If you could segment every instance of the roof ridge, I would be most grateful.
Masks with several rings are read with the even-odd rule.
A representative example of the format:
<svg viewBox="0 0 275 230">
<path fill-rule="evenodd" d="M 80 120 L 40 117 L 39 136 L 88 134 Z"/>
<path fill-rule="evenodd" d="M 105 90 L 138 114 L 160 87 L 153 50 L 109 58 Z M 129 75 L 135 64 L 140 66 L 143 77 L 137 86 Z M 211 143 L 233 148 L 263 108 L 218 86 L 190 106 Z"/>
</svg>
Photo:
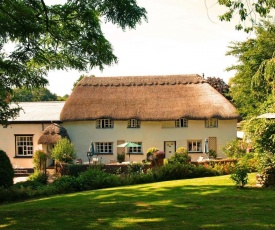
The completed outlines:
<svg viewBox="0 0 275 230">
<path fill-rule="evenodd" d="M 165 75 L 139 76 L 105 77 L 86 77 L 79 82 L 78 86 L 134 86 L 155 85 L 164 85 L 187 84 L 192 84 L 203 83 L 207 81 L 200 76 L 201 75 L 195 74 L 187 74 L 185 75 Z"/>
</svg>

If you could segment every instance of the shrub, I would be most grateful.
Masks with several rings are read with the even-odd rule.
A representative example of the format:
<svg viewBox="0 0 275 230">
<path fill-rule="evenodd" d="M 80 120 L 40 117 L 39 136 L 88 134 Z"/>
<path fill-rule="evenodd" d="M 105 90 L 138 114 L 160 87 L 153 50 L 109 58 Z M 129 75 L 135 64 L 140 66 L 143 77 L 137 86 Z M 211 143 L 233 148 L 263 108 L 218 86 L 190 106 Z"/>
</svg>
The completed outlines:
<svg viewBox="0 0 275 230">
<path fill-rule="evenodd" d="M 206 167 L 202 165 L 198 165 L 197 167 L 192 167 L 189 173 L 190 173 L 189 178 L 192 178 L 207 177 L 220 175 L 219 172 L 218 172 L 211 167 Z"/>
<path fill-rule="evenodd" d="M 0 187 L 8 188 L 12 186 L 13 184 L 14 171 L 11 163 L 9 158 L 6 153 L 2 150 L 0 150 Z"/>
<path fill-rule="evenodd" d="M 113 174 L 110 174 L 105 172 L 100 169 L 94 168 L 92 168 L 88 170 L 80 174 L 80 175 L 77 179 L 81 190 L 90 190 L 104 188 L 115 187 L 121 185 L 121 182 L 118 176 Z"/>
<path fill-rule="evenodd" d="M 152 147 L 148 149 L 147 152 L 147 159 L 148 161 L 152 161 L 155 160 L 155 154 L 158 150 L 158 148 L 154 147 Z"/>
<path fill-rule="evenodd" d="M 248 180 L 248 170 L 246 166 L 242 165 L 237 165 L 234 175 L 233 173 L 230 178 L 234 181 L 237 187 L 242 188 L 247 184 Z"/>
<path fill-rule="evenodd" d="M 209 156 L 214 158 L 215 160 L 217 158 L 217 154 L 215 150 L 209 150 Z"/>
<path fill-rule="evenodd" d="M 247 143 L 244 142 L 237 139 L 234 139 L 227 143 L 226 144 L 222 149 L 226 156 L 230 158 L 242 158 L 246 153 Z"/>
<path fill-rule="evenodd" d="M 262 154 L 259 158 L 259 164 L 258 169 L 261 179 L 262 177 L 263 182 L 262 182 L 264 186 L 268 187 L 270 186 L 274 186 L 275 184 L 275 156 L 271 154 Z"/>
<path fill-rule="evenodd" d="M 128 174 L 139 174 L 143 173 L 144 168 L 145 168 L 144 164 L 140 163 L 133 163 L 129 165 L 128 166 Z"/>
<path fill-rule="evenodd" d="M 219 175 L 226 175 L 231 174 L 236 171 L 235 170 L 236 161 L 230 161 L 226 162 L 226 161 L 221 162 L 217 162 L 213 161 L 214 162 L 210 162 L 212 163 L 210 164 L 213 169 L 217 171 Z"/>
<path fill-rule="evenodd" d="M 136 184 L 151 183 L 155 181 L 154 176 L 152 172 L 152 170 L 147 170 L 147 172 L 145 173 L 133 174 L 129 177 L 120 178 L 122 179 L 122 184 Z"/>
<path fill-rule="evenodd" d="M 80 184 L 79 186 L 79 182 L 76 177 L 70 176 L 62 176 L 58 178 L 50 185 L 55 187 L 55 191 L 60 194 L 75 192 L 80 191 L 82 190 Z"/>
<path fill-rule="evenodd" d="M 88 166 L 87 165 L 75 164 L 64 164 L 62 169 L 60 169 L 61 171 L 60 170 L 61 175 L 67 175 L 77 177 L 83 172 L 86 171 Z"/>
<path fill-rule="evenodd" d="M 48 157 L 47 153 L 46 153 L 42 150 L 36 150 L 33 156 L 33 162 L 35 170 L 35 171 L 42 172 L 45 174 L 46 174 L 46 162 Z"/>
<path fill-rule="evenodd" d="M 48 175 L 40 172 L 35 172 L 28 177 L 28 181 L 33 181 L 41 184 L 45 184 L 43 185 L 47 184 L 48 180 Z"/>
<path fill-rule="evenodd" d="M 17 201 L 22 201 L 28 199 L 32 197 L 33 193 L 29 191 L 33 191 L 29 188 L 21 187 L 22 188 L 15 187 L 11 187 L 7 189 L 2 187 L 2 189 L 0 186 L 0 203 L 5 203 Z"/>
<path fill-rule="evenodd" d="M 154 167 L 152 171 L 156 182 L 157 181 L 164 181 L 180 179 L 189 178 L 190 172 L 189 174 L 190 168 L 195 167 L 192 165 L 182 164 L 178 162 L 177 163 L 164 165 L 161 167 Z"/>
<path fill-rule="evenodd" d="M 173 156 L 169 159 L 168 158 L 168 163 L 171 164 L 179 163 L 184 164 L 185 164 L 191 161 L 191 157 L 188 155 L 188 151 L 183 147 L 181 147 L 177 149 Z"/>
<path fill-rule="evenodd" d="M 120 153 L 122 154 L 118 153 L 117 156 L 117 160 L 120 164 L 121 163 L 125 161 L 125 153 Z"/>
<path fill-rule="evenodd" d="M 72 163 L 75 158 L 76 160 L 76 151 L 73 144 L 66 138 L 61 138 L 63 139 L 59 140 L 55 146 L 51 151 L 51 156 L 56 162 L 71 163 Z"/>
</svg>

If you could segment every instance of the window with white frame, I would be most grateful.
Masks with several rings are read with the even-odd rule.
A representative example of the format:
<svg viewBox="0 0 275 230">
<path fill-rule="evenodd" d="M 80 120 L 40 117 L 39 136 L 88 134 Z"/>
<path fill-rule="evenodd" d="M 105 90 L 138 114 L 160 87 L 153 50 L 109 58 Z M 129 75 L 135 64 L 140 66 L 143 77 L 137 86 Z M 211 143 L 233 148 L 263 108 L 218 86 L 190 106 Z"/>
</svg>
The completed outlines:
<svg viewBox="0 0 275 230">
<path fill-rule="evenodd" d="M 128 128 L 140 128 L 140 121 L 136 119 L 132 119 L 128 120 Z"/>
<path fill-rule="evenodd" d="M 181 119 L 177 119 L 175 122 L 175 127 L 188 127 L 188 120 L 185 118 L 179 118 Z"/>
<path fill-rule="evenodd" d="M 129 147 L 128 149 L 128 153 L 134 154 L 133 153 L 135 154 L 136 152 L 136 154 L 141 153 L 142 153 L 142 142 L 132 142 L 141 146 L 137 147 Z"/>
<path fill-rule="evenodd" d="M 109 119 L 98 119 L 96 123 L 96 127 L 99 128 L 103 128 L 101 129 L 106 128 L 113 128 L 113 120 Z"/>
<path fill-rule="evenodd" d="M 16 154 L 16 156 L 21 157 L 21 156 L 24 157 L 33 156 L 33 135 L 15 135 Z"/>
<path fill-rule="evenodd" d="M 111 142 L 96 142 L 95 145 L 95 150 L 96 154 L 113 154 L 113 143 Z"/>
<path fill-rule="evenodd" d="M 189 140 L 188 143 L 188 152 L 202 152 L 202 140 Z"/>
<path fill-rule="evenodd" d="M 208 128 L 218 127 L 218 119 L 216 118 L 210 118 L 206 120 L 205 123 L 205 127 Z"/>
</svg>

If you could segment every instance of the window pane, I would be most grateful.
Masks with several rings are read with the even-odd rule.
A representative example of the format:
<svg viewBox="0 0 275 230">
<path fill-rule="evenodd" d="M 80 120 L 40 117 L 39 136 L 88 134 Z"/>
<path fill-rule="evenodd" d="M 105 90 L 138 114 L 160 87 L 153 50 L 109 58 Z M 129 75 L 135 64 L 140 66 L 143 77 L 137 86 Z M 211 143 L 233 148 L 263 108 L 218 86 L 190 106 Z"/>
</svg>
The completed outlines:
<svg viewBox="0 0 275 230">
<path fill-rule="evenodd" d="M 95 149 L 97 154 L 104 153 L 113 153 L 113 143 L 111 142 L 96 142 L 95 145 Z"/>
<path fill-rule="evenodd" d="M 16 136 L 16 155 L 19 156 L 32 156 L 33 154 L 33 136 Z"/>
</svg>

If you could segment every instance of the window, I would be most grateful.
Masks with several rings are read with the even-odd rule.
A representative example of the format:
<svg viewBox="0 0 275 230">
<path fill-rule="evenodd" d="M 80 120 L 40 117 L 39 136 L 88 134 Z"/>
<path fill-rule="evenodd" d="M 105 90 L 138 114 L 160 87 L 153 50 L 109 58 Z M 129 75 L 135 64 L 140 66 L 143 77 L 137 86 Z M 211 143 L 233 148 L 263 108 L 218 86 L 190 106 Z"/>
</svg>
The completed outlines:
<svg viewBox="0 0 275 230">
<path fill-rule="evenodd" d="M 132 119 L 128 120 L 128 128 L 140 128 L 140 121 L 136 119 Z"/>
<path fill-rule="evenodd" d="M 188 127 L 188 120 L 185 118 L 181 118 L 175 121 L 175 127 Z"/>
<path fill-rule="evenodd" d="M 141 146 L 137 147 L 129 147 L 128 149 L 128 153 L 135 154 L 142 153 L 142 142 L 132 142 Z"/>
<path fill-rule="evenodd" d="M 202 141 L 200 140 L 191 140 L 193 141 L 188 141 L 188 152 L 202 152 Z"/>
<path fill-rule="evenodd" d="M 211 119 L 207 119 L 205 122 L 205 127 L 209 128 L 218 127 L 218 119 L 216 118 L 209 118 Z"/>
<path fill-rule="evenodd" d="M 15 137 L 16 147 L 16 156 L 25 157 L 30 156 L 30 158 L 33 154 L 33 135 L 29 135 L 23 136 L 16 135 Z"/>
<path fill-rule="evenodd" d="M 96 124 L 96 128 L 113 128 L 113 120 L 109 119 L 98 119 Z"/>
<path fill-rule="evenodd" d="M 95 145 L 95 150 L 96 154 L 113 154 L 113 143 L 111 142 L 96 142 Z"/>
</svg>

